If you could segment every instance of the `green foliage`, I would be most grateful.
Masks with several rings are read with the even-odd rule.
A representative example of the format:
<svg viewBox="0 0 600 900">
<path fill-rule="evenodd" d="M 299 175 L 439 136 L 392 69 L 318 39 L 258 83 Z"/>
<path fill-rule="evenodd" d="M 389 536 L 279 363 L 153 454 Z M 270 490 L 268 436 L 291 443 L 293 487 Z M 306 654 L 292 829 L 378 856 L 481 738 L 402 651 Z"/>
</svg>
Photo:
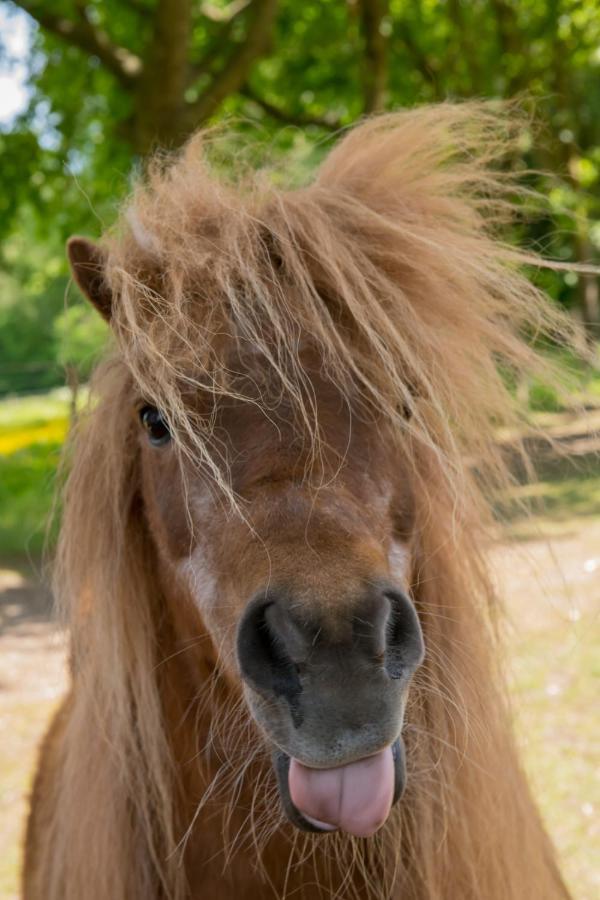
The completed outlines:
<svg viewBox="0 0 600 900">
<path fill-rule="evenodd" d="M 536 221 L 514 236 L 564 262 L 600 258 L 600 0 L 492 0 L 485 2 L 389 0 L 380 4 L 383 11 L 378 30 L 387 42 L 385 107 L 389 108 L 472 97 L 519 98 L 541 125 L 522 133 L 522 156 L 513 165 L 552 172 L 552 178 L 530 174 L 528 183 L 546 199 Z M 126 194 L 139 162 L 132 129 L 141 96 L 97 56 L 61 38 L 49 28 L 35 28 L 29 65 L 31 97 L 27 110 L 0 135 L 0 235 L 6 242 L 0 261 L 0 393 L 10 388 L 11 371 L 15 371 L 14 389 L 59 383 L 66 358 L 66 332 L 71 325 L 78 331 L 73 340 L 86 358 L 96 343 L 83 313 L 62 313 L 67 274 L 63 253 L 64 239 L 74 231 L 96 235 L 113 220 L 116 202 Z M 269 40 L 239 86 L 224 92 L 211 121 L 229 120 L 233 155 L 242 143 L 257 164 L 269 155 L 286 154 L 300 181 L 330 143 L 339 127 L 351 124 L 364 110 L 365 46 L 359 0 L 281 0 Z M 244 49 L 252 7 L 220 0 L 208 5 L 195 4 L 189 40 L 190 79 L 182 98 L 183 107 L 191 109 L 224 66 Z M 77 22 L 83 8 L 91 25 L 104 32 L 110 41 L 150 65 L 153 16 L 160 0 L 101 0 L 45 2 L 22 0 L 23 5 Z M 585 295 L 583 275 L 543 272 L 538 281 L 564 306 L 579 307 Z M 0 0 L 2 12 L 16 11 L 20 0 Z"/>
<path fill-rule="evenodd" d="M 24 226 L 22 232 L 11 235 L 4 245 L 4 266 L 0 270 L 0 394 L 9 391 L 24 391 L 49 387 L 62 381 L 62 372 L 55 356 L 53 322 L 63 306 L 67 284 L 66 267 L 51 247 L 43 243 L 31 242 L 27 236 L 27 220 L 31 218 L 31 210 L 22 209 L 20 218 Z"/>
<path fill-rule="evenodd" d="M 80 302 L 63 311 L 55 320 L 53 324 L 56 346 L 55 352 L 57 360 L 62 366 L 75 368 L 81 377 L 87 378 L 105 345 L 107 337 L 107 325 L 89 305 Z"/>
<path fill-rule="evenodd" d="M 52 536 L 48 529 L 55 490 L 56 474 L 62 446 L 68 425 L 67 420 L 69 405 L 68 393 L 64 388 L 41 395 L 10 399 L 0 402 L 0 557 L 8 558 L 26 553 L 36 555 L 40 553 L 47 538 Z"/>
<path fill-rule="evenodd" d="M 62 235 L 54 235 L 55 240 L 31 240 L 30 235 L 35 229 L 36 213 L 30 206 L 19 208 L 18 228 L 5 240 L 0 268 L 0 394 L 41 390 L 63 383 L 66 366 L 77 367 L 81 378 L 86 378 L 106 339 L 107 328 L 98 315 L 83 300 L 70 280 L 62 243 Z"/>
<path fill-rule="evenodd" d="M 32 445 L 8 456 L 0 456 L 0 549 L 3 555 L 10 557 L 24 553 L 39 554 L 45 543 L 46 529 L 54 491 L 54 483 L 60 450 L 60 443 L 44 444 Z"/>
<path fill-rule="evenodd" d="M 550 386 L 538 382 L 530 386 L 528 394 L 529 404 L 530 409 L 535 412 L 556 412 L 562 410 L 562 405 L 556 391 Z"/>
</svg>

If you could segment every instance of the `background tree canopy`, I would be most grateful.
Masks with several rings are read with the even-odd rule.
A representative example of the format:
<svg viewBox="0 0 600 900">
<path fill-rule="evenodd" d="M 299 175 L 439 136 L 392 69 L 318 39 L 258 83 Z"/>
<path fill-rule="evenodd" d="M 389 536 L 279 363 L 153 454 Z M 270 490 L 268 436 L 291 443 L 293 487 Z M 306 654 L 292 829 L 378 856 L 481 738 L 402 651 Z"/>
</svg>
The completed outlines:
<svg viewBox="0 0 600 900">
<path fill-rule="evenodd" d="M 64 380 L 64 366 L 76 366 L 84 377 L 104 332 L 89 312 L 66 310 L 80 302 L 69 285 L 62 244 L 71 232 L 97 233 L 113 219 L 116 200 L 123 196 L 141 159 L 157 147 L 177 147 L 194 129 L 227 116 L 245 144 L 257 142 L 296 159 L 331 140 L 336 131 L 366 113 L 425 102 L 474 97 L 522 98 L 542 127 L 523 134 L 521 165 L 553 174 L 533 177 L 534 185 L 546 199 L 542 214 L 520 239 L 530 240 L 547 255 L 564 260 L 599 260 L 600 237 L 600 0 L 422 0 L 213 0 L 17 0 L 0 0 L 9 31 L 23 14 L 32 22 L 32 48 L 28 58 L 30 94 L 27 108 L 0 132 L 0 392 L 44 387 Z M 577 310 L 592 335 L 597 335 L 600 317 L 597 278 L 571 274 L 547 276 L 547 287 L 557 300 Z M 5 42 L 0 37 L 0 62 L 9 63 Z"/>
</svg>

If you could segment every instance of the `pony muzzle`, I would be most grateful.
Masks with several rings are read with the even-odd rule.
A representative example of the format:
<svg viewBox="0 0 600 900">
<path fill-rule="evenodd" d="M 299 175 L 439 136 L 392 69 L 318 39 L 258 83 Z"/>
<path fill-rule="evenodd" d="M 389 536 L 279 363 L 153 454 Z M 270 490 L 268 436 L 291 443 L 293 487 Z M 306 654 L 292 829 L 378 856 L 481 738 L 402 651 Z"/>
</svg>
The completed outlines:
<svg viewBox="0 0 600 900">
<path fill-rule="evenodd" d="M 403 791 L 406 778 L 405 755 L 401 735 L 409 681 L 424 655 L 422 634 L 414 606 L 406 595 L 385 584 L 374 587 L 359 601 L 341 608 L 336 624 L 310 614 L 312 607 L 300 609 L 284 592 L 259 595 L 249 603 L 238 628 L 238 659 L 250 712 L 274 750 L 273 757 L 282 806 L 287 818 L 301 830 L 316 832 L 339 830 L 365 838 L 382 826 Z"/>
</svg>

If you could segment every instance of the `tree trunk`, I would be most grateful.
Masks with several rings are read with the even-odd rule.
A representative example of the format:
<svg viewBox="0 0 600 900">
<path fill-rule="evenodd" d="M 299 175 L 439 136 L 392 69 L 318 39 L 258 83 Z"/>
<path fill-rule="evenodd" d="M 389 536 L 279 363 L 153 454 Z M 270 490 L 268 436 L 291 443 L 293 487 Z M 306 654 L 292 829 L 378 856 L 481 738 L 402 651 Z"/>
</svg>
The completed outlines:
<svg viewBox="0 0 600 900">
<path fill-rule="evenodd" d="M 364 44 L 363 75 L 363 111 L 368 114 L 384 109 L 388 77 L 388 66 L 387 47 L 388 41 L 383 29 L 384 19 L 389 10 L 387 0 L 362 0 L 360 7 L 361 25 Z"/>
<path fill-rule="evenodd" d="M 141 75 L 135 91 L 134 102 L 133 142 L 135 152 L 143 157 L 158 147 L 168 149 L 181 143 L 186 137 L 183 124 L 184 98 L 188 76 L 188 54 L 192 20 L 192 9 L 191 0 L 159 0 L 155 14 L 153 35 Z"/>
</svg>

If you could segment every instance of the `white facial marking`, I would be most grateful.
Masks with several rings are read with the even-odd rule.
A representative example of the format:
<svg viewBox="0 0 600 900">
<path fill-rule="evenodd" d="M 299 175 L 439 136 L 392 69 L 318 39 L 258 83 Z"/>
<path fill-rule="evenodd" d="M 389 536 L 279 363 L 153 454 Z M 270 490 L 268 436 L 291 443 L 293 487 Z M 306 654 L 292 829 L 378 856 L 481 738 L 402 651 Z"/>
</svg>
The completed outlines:
<svg viewBox="0 0 600 900">
<path fill-rule="evenodd" d="M 179 573 L 190 589 L 195 602 L 200 607 L 212 602 L 216 588 L 216 580 L 210 569 L 209 561 L 202 545 L 197 545 L 189 557 L 178 566 Z"/>
<path fill-rule="evenodd" d="M 130 207 L 125 213 L 125 217 L 131 228 L 132 233 L 137 243 L 144 251 L 153 256 L 160 256 L 160 246 L 156 237 L 141 224 L 133 208 Z"/>
<path fill-rule="evenodd" d="M 197 605 L 205 607 L 212 602 L 216 591 L 216 580 L 211 568 L 211 563 L 200 533 L 198 539 L 189 557 L 178 566 L 179 573 L 189 587 Z M 198 491 L 191 491 L 188 500 L 191 516 L 195 524 L 207 521 L 212 511 L 210 496 Z"/>
<path fill-rule="evenodd" d="M 402 542 L 397 540 L 393 540 L 389 552 L 388 559 L 391 576 L 401 584 L 406 585 L 409 579 L 410 555 L 410 548 L 408 542 Z"/>
</svg>

